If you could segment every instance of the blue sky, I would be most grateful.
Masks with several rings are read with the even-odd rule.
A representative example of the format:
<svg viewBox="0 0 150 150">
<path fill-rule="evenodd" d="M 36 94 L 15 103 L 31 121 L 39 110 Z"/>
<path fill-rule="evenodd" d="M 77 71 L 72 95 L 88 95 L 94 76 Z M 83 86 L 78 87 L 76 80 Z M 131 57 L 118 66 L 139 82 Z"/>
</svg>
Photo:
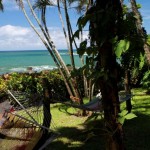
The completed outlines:
<svg viewBox="0 0 150 150">
<path fill-rule="evenodd" d="M 3 13 L 0 13 L 0 51 L 5 50 L 20 50 L 45 49 L 44 45 L 43 44 L 34 32 L 30 27 L 22 11 L 18 7 L 14 1 L 16 0 L 3 0 L 4 6 L 5 9 Z M 48 19 L 48 24 L 50 32 L 50 33 L 55 44 L 58 49 L 64 49 L 66 48 L 66 44 L 62 30 L 60 22 L 56 8 L 52 8 L 47 10 L 48 14 L 49 14 Z M 138 0 L 136 1 L 142 5 L 142 7 L 141 11 L 143 18 L 143 25 L 149 34 L 150 32 L 150 0 Z M 70 17 L 72 21 L 74 31 L 76 28 L 76 23 L 78 16 L 75 11 L 76 10 L 73 10 L 68 13 L 70 13 Z M 33 17 L 29 11 L 29 15 L 33 21 Z M 85 36 L 86 38 L 86 33 Z"/>
</svg>

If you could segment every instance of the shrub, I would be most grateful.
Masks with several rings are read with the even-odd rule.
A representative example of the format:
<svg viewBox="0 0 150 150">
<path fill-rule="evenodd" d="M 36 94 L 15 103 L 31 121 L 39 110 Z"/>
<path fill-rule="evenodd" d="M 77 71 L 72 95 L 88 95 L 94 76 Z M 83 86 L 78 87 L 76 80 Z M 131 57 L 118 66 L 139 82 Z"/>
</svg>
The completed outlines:
<svg viewBox="0 0 150 150">
<path fill-rule="evenodd" d="M 30 73 L 32 74 L 26 73 L 15 73 L 9 74 L 9 78 L 7 80 L 2 78 L 1 76 L 0 81 L 0 96 L 2 96 L 2 93 L 7 93 L 5 92 L 8 88 L 10 90 L 24 92 L 28 93 L 30 95 L 34 94 L 43 95 L 43 90 L 42 79 L 45 78 L 48 80 L 49 87 L 50 87 L 53 92 L 53 96 L 57 98 L 65 99 L 67 97 L 68 93 L 65 85 L 63 79 L 57 70 L 52 70 L 54 71 L 46 71 L 38 73 Z"/>
<path fill-rule="evenodd" d="M 146 88 L 148 91 L 149 93 L 150 91 L 150 79 L 149 81 L 150 77 L 150 70 L 146 72 L 145 73 L 141 83 L 145 89 Z"/>
</svg>

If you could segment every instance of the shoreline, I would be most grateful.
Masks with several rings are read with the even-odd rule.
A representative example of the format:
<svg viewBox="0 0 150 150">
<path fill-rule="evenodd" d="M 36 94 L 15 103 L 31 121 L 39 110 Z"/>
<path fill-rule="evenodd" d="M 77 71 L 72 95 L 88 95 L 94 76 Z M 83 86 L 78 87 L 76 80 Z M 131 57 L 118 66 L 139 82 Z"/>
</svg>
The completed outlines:
<svg viewBox="0 0 150 150">
<path fill-rule="evenodd" d="M 9 69 L 11 70 L 9 71 L 0 72 L 0 76 L 4 75 L 5 74 L 20 73 L 39 73 L 43 71 L 49 71 L 57 69 L 56 70 L 59 68 L 52 66 L 54 67 L 47 67 L 43 68 L 45 67 L 42 68 L 42 66 L 36 67 L 38 66 L 31 66 L 27 67 L 23 68 L 24 67 L 20 68 L 18 66 L 18 69 L 14 69 L 14 72 L 13 69 Z"/>
</svg>

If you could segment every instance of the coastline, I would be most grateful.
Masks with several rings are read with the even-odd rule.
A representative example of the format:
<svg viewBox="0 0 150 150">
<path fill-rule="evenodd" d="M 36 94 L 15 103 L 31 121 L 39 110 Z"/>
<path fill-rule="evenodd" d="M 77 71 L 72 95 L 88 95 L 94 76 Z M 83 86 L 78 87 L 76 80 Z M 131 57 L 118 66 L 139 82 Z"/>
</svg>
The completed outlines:
<svg viewBox="0 0 150 150">
<path fill-rule="evenodd" d="M 0 51 L 0 74 L 10 73 L 15 72 L 26 72 L 27 70 L 27 68 L 32 67 L 34 71 L 39 72 L 43 70 L 50 70 L 57 69 L 57 68 L 52 58 L 47 50 L 30 50 L 28 51 L 5 51 L 5 52 Z M 70 57 L 68 53 L 68 50 L 60 50 L 59 52 L 66 65 L 69 64 L 71 64 Z M 78 55 L 75 50 L 74 57 L 75 61 L 75 65 L 78 67 L 82 66 L 82 64 Z"/>
</svg>

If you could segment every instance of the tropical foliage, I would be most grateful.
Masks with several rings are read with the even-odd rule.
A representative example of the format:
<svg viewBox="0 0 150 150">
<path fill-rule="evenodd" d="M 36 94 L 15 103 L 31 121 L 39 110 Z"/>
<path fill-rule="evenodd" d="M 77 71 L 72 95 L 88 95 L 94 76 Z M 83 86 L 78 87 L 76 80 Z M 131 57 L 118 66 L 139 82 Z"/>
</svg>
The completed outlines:
<svg viewBox="0 0 150 150">
<path fill-rule="evenodd" d="M 57 96 L 58 100 L 69 100 L 69 95 L 66 89 L 66 87 L 64 83 L 63 79 L 58 71 L 47 71 L 49 72 L 34 73 L 30 74 L 26 73 L 15 73 L 9 74 L 9 79 L 8 77 L 6 81 L 6 79 L 2 77 L 0 77 L 0 86 L 1 98 L 3 95 L 7 95 L 7 90 L 17 91 L 24 92 L 30 95 L 36 94 L 41 97 L 43 94 L 43 83 L 42 83 L 43 78 L 46 78 L 48 81 L 49 86 L 53 89 L 53 94 L 54 92 Z"/>
<path fill-rule="evenodd" d="M 125 87 L 126 93 L 130 94 L 131 90 L 131 78 L 137 77 L 139 73 L 145 66 L 150 64 L 150 54 L 149 39 L 146 32 L 142 26 L 142 18 L 139 11 L 140 5 L 137 5 L 135 0 L 130 0 L 131 4 L 131 8 L 129 8 L 124 4 L 122 0 L 106 0 L 108 1 L 100 0 L 81 1 L 65 0 L 61 1 L 57 0 L 56 4 L 49 0 L 38 0 L 34 3 L 29 0 L 26 1 L 30 10 L 41 31 L 40 33 L 33 23 L 27 11 L 23 0 L 16 0 L 22 9 L 30 25 L 42 41 L 51 55 L 58 68 L 70 96 L 75 96 L 81 99 L 81 104 L 83 103 L 82 99 L 83 97 L 81 88 L 79 88 L 78 75 L 83 76 L 84 85 L 84 89 L 89 90 L 91 96 L 91 90 L 94 85 L 100 89 L 102 94 L 102 101 L 104 112 L 104 117 L 105 127 L 107 131 L 106 138 L 108 150 L 121 150 L 125 149 L 123 139 L 124 141 L 122 125 L 125 119 L 136 117 L 132 114 L 126 114 L 131 112 L 131 101 L 128 101 L 127 106 L 128 112 L 124 111 L 120 114 L 120 105 L 118 95 L 118 85 L 120 78 L 123 77 L 125 80 Z M 46 7 L 57 6 L 63 30 L 71 59 L 72 73 L 68 69 L 59 54 L 48 29 L 46 15 Z M 38 77 L 21 77 L 15 84 L 14 79 L 17 78 L 15 74 L 10 81 L 9 79 L 7 86 L 12 89 L 19 89 L 32 92 L 38 92 L 42 90 L 42 85 L 38 84 Z M 77 22 L 78 29 L 74 34 L 69 16 L 68 9 L 72 4 L 77 4 L 76 10 L 82 10 L 82 13 Z M 87 55 L 86 60 L 83 67 L 76 69 L 74 62 L 73 51 L 73 45 L 75 46 L 81 59 L 85 52 Z M 149 79 L 149 72 L 146 68 L 143 80 L 143 84 L 149 87 L 148 77 Z M 89 37 L 85 40 L 82 39 L 82 35 L 85 27 L 89 27 Z M 40 19 L 37 15 L 35 9 L 37 9 L 41 11 Z M 76 43 L 76 37 L 81 41 L 79 48 Z M 64 88 L 61 86 L 62 80 L 61 79 L 58 85 L 64 92 Z M 56 81 L 54 80 L 48 79 L 50 85 Z M 24 80 L 29 82 L 28 86 L 24 86 Z M 118 119 L 119 115 L 124 119 L 119 122 Z M 122 70 L 123 72 L 122 76 L 119 71 Z M 64 13 L 65 21 L 63 19 L 63 15 Z M 52 90 L 58 90 L 53 87 Z M 31 89 L 28 87 L 31 85 Z"/>
</svg>

